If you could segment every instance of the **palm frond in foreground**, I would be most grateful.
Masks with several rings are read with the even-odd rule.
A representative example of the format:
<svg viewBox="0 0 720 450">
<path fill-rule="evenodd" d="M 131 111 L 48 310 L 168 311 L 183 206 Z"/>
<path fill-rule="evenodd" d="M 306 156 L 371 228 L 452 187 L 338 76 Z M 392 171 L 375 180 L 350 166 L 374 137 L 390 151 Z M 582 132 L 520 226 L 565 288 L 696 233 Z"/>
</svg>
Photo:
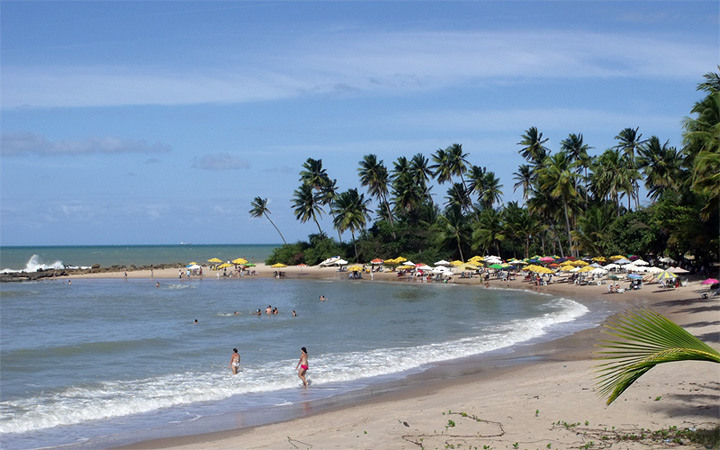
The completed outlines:
<svg viewBox="0 0 720 450">
<path fill-rule="evenodd" d="M 649 309 L 639 308 L 618 316 L 606 325 L 605 333 L 618 339 L 600 341 L 605 350 L 598 352 L 598 359 L 609 360 L 608 362 L 598 365 L 598 384 L 600 396 L 608 396 L 607 403 L 609 405 L 640 377 L 658 364 L 669 362 L 694 360 L 720 363 L 720 353 L 665 317 Z"/>
</svg>

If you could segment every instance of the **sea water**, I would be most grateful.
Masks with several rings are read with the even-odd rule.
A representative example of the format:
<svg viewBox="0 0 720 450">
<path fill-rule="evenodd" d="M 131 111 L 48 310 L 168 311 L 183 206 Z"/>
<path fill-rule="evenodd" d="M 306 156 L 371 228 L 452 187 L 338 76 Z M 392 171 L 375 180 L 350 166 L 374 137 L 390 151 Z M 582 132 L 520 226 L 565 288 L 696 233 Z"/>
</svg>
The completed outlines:
<svg viewBox="0 0 720 450">
<path fill-rule="evenodd" d="M 208 259 L 217 258 L 223 261 L 229 261 L 241 257 L 253 262 L 264 262 L 278 245 L 273 244 L 211 245 L 181 244 L 183 245 L 135 245 L 131 246 L 115 245 L 93 246 L 24 246 L 0 247 L 0 272 L 34 272 L 40 269 L 62 269 L 66 267 L 89 267 L 99 264 L 101 267 L 160 264 L 167 263 L 183 263 L 196 262 L 205 265 Z"/>
<path fill-rule="evenodd" d="M 598 323 L 602 315 L 573 300 L 530 292 L 446 284 L 336 280 L 328 281 L 244 277 L 240 279 L 169 280 L 139 279 L 74 279 L 71 285 L 61 280 L 0 284 L 0 438 L 3 448 L 14 449 L 68 445 L 78 448 L 104 448 L 145 439 L 235 428 L 303 414 L 315 401 L 350 395 L 362 388 L 408 376 L 450 360 L 494 352 L 545 337 L 550 338 Z M 295 368 L 303 346 L 308 349 L 310 389 L 302 389 Z M 242 371 L 233 377 L 229 365 L 233 347 L 240 351 Z M 266 306 L 278 307 L 278 315 L 265 315 Z"/>
</svg>

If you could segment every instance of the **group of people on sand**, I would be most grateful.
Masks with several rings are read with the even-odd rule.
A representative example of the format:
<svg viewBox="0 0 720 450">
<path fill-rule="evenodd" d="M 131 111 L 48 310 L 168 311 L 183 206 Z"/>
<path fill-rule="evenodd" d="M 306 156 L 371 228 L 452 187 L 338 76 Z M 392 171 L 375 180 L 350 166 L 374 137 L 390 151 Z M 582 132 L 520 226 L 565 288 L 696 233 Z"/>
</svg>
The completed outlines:
<svg viewBox="0 0 720 450">
<path fill-rule="evenodd" d="M 306 378 L 306 374 L 309 368 L 307 348 L 301 346 L 301 353 L 300 358 L 295 368 L 298 372 L 298 376 L 301 380 L 304 388 L 308 388 L 308 383 Z M 233 348 L 233 352 L 231 358 L 229 367 L 231 368 L 233 374 L 236 375 L 240 369 L 240 364 L 241 358 L 238 352 L 238 348 Z"/>
</svg>

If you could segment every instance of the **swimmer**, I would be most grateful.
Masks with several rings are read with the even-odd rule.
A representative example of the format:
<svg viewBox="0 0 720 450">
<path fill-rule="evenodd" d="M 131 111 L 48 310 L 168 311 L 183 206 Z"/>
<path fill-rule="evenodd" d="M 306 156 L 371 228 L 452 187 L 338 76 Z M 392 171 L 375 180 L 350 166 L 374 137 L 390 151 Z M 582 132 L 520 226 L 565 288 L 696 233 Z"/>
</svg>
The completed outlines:
<svg viewBox="0 0 720 450">
<path fill-rule="evenodd" d="M 230 366 L 231 369 L 234 375 L 236 375 L 240 366 L 240 359 L 241 359 L 239 354 L 237 348 L 233 348 L 233 353 L 231 357 Z"/>
<path fill-rule="evenodd" d="M 272 314 L 274 315 L 278 315 L 279 313 L 278 309 L 276 306 L 274 309 L 273 307 Z"/>
<path fill-rule="evenodd" d="M 272 314 L 272 309 L 271 305 L 268 305 L 268 306 L 265 311 L 265 313 L 269 315 Z"/>
<path fill-rule="evenodd" d="M 257 316 L 261 316 L 261 309 L 258 308 L 256 314 Z"/>
<path fill-rule="evenodd" d="M 297 317 L 297 314 L 295 310 L 292 310 L 292 315 L 293 317 Z"/>
<path fill-rule="evenodd" d="M 199 323 L 197 318 L 196 320 L 195 318 L 194 323 L 194 324 L 198 324 Z"/>
<path fill-rule="evenodd" d="M 301 356 L 299 361 L 296 367 L 297 370 L 299 366 L 298 377 L 302 380 L 304 389 L 308 387 L 308 384 L 305 375 L 309 368 L 308 361 L 308 356 L 306 348 L 302 346 L 301 351 Z"/>
<path fill-rule="evenodd" d="M 157 281 L 155 287 L 158 288 L 160 287 L 160 283 L 158 282 Z"/>
</svg>

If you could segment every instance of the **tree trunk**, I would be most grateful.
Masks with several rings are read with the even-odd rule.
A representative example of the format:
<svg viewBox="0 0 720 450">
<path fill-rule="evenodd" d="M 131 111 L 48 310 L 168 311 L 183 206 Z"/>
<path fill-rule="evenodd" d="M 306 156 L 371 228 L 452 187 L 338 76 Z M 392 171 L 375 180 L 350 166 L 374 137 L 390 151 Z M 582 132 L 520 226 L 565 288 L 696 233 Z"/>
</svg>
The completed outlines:
<svg viewBox="0 0 720 450">
<path fill-rule="evenodd" d="M 358 253 L 356 242 L 354 234 L 354 228 L 351 227 L 350 229 L 354 247 L 355 255 L 355 262 L 357 263 L 359 262 Z"/>
<path fill-rule="evenodd" d="M 287 243 L 284 237 L 278 228 L 274 223 L 265 212 L 265 216 L 270 222 L 274 227 L 281 237 L 281 240 L 282 238 L 284 244 L 288 244 Z"/>
<path fill-rule="evenodd" d="M 566 226 L 567 238 L 568 236 L 569 253 L 572 257 L 573 255 L 573 250 L 571 232 L 570 227 L 570 223 L 568 213 L 568 208 L 567 201 L 565 201 L 564 204 L 564 211 Z"/>
</svg>

